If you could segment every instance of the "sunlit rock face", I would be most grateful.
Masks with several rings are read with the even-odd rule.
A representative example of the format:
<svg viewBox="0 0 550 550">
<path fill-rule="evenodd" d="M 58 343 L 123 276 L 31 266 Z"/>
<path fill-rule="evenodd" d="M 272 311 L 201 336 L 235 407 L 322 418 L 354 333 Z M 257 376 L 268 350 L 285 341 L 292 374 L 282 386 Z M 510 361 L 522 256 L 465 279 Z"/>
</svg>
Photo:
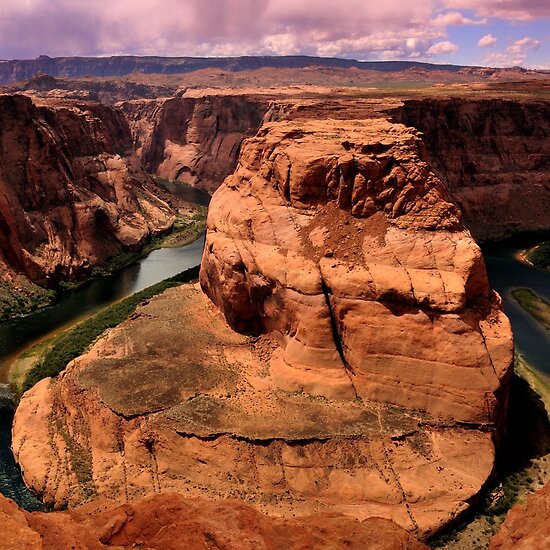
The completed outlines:
<svg viewBox="0 0 550 550">
<path fill-rule="evenodd" d="M 512 345 L 510 327 L 501 310 L 499 298 L 490 291 L 480 250 L 459 219 L 459 213 L 439 180 L 422 157 L 422 143 L 414 131 L 381 118 L 355 121 L 297 121 L 266 124 L 256 137 L 246 142 L 236 171 L 212 198 L 201 276 L 202 287 L 236 331 L 249 334 L 276 333 L 281 348 L 271 362 L 271 373 L 281 388 L 334 398 L 353 398 L 388 403 L 463 422 L 492 423 L 500 405 L 496 393 L 510 365 Z"/>
</svg>

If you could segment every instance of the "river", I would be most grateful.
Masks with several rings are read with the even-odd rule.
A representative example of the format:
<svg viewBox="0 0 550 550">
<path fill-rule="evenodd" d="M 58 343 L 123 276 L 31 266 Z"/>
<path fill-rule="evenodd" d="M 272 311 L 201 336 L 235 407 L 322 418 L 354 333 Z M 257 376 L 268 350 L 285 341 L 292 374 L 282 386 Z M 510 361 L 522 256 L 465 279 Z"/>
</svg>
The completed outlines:
<svg viewBox="0 0 550 550">
<path fill-rule="evenodd" d="M 84 318 L 123 298 L 192 267 L 200 264 L 204 239 L 202 235 L 199 239 L 184 247 L 158 249 L 131 265 L 114 274 L 93 279 L 68 292 L 56 303 L 33 314 L 0 324 L 0 493 L 11 498 L 28 510 L 40 510 L 43 504 L 24 486 L 19 469 L 15 463 L 10 449 L 11 443 L 11 426 L 13 415 L 10 389 L 8 383 L 9 365 L 13 356 L 44 337 L 71 325 Z"/>
<path fill-rule="evenodd" d="M 519 304 L 513 297 L 511 291 L 517 288 L 529 288 L 550 304 L 550 273 L 535 268 L 521 261 L 516 257 L 519 250 L 529 247 L 536 243 L 528 236 L 522 239 L 517 237 L 504 242 L 487 245 L 482 247 L 491 286 L 500 294 L 503 300 L 504 310 L 511 322 L 514 335 L 516 348 L 528 364 L 545 375 L 550 376 L 550 331 L 546 330 L 526 311 Z"/>
</svg>

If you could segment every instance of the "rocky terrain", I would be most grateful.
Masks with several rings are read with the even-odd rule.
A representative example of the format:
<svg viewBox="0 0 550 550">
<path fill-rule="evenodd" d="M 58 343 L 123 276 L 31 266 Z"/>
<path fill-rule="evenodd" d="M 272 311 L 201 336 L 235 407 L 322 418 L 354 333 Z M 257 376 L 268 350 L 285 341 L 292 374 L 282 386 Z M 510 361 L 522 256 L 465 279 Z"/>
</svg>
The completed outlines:
<svg viewBox="0 0 550 550">
<path fill-rule="evenodd" d="M 509 512 L 500 530 L 492 540 L 490 546 L 490 550 L 525 550 L 546 548 L 550 546 L 550 485 L 546 484 L 543 488 L 529 496 L 526 503 L 514 506 Z"/>
<path fill-rule="evenodd" d="M 0 84 L 23 80 L 27 80 L 37 73 L 44 73 L 56 77 L 74 77 L 87 75 L 96 76 L 121 76 L 136 72 L 159 74 L 185 73 L 207 68 L 211 68 L 238 71 L 268 67 L 277 68 L 302 68 L 310 66 L 346 68 L 353 67 L 381 71 L 399 71 L 411 68 L 422 68 L 428 70 L 445 70 L 456 73 L 465 67 L 450 65 L 434 65 L 429 63 L 407 62 L 359 62 L 355 60 L 301 56 L 266 56 L 217 58 L 177 57 L 166 58 L 160 57 L 117 56 L 109 57 L 68 57 L 52 58 L 48 56 L 40 56 L 33 60 L 0 61 Z"/>
<path fill-rule="evenodd" d="M 373 518 L 360 522 L 343 515 L 329 514 L 290 519 L 268 517 L 237 500 L 217 503 L 196 499 L 191 500 L 175 493 L 166 493 L 121 506 L 104 501 L 85 506 L 76 511 L 51 513 L 28 513 L 21 510 L 12 502 L 0 496 L 0 522 L 4 528 L 0 548 L 14 550 L 32 549 L 55 550 L 76 547 L 83 550 L 97 550 L 103 548 L 129 548 L 140 547 L 176 550 L 183 548 L 217 548 L 221 550 L 277 550 L 283 546 L 291 550 L 310 548 L 393 550 L 421 550 L 427 548 L 411 535 L 391 521 Z"/>
<path fill-rule="evenodd" d="M 0 272 L 5 305 L 9 304 L 10 296 L 32 294 L 33 285 L 50 286 L 85 275 L 108 258 L 126 249 L 137 249 L 148 237 L 168 230 L 175 219 L 173 210 L 160 198 L 150 177 L 143 171 L 139 160 L 134 153 L 130 130 L 124 118 L 119 112 L 99 104 L 84 104 L 66 101 L 37 103 L 22 95 L 0 95 L 0 142 L 2 149 L 0 160 Z"/>
<path fill-rule="evenodd" d="M 217 95 L 200 98 L 178 98 L 126 102 L 118 105 L 118 109 L 124 114 L 130 126 L 135 149 L 146 170 L 168 180 L 188 183 L 213 192 L 234 169 L 242 140 L 256 132 L 269 108 L 268 102 L 259 97 Z"/>
<path fill-rule="evenodd" d="M 405 100 L 403 108 L 398 111 L 397 119 L 422 131 L 428 159 L 434 170 L 446 184 L 464 214 L 464 222 L 476 238 L 485 240 L 505 237 L 519 231 L 548 229 L 548 212 L 550 208 L 550 183 L 548 179 L 550 164 L 550 105 L 547 101 L 477 100 L 443 99 Z"/>
<path fill-rule="evenodd" d="M 198 287 L 180 287 L 151 300 L 126 322 L 110 332 L 55 380 L 43 380 L 23 397 L 15 417 L 13 447 L 27 483 L 52 504 L 75 506 L 101 495 L 122 502 L 170 489 L 187 496 L 220 500 L 237 497 L 267 513 L 286 516 L 337 512 L 362 520 L 375 515 L 389 519 L 420 536 L 435 531 L 465 510 L 493 471 L 497 438 L 506 412 L 507 380 L 512 358 L 512 337 L 497 296 L 490 291 L 480 252 L 444 186 L 429 167 L 418 132 L 390 121 L 378 104 L 347 110 L 305 102 L 287 113 L 292 120 L 265 123 L 255 137 L 244 142 L 235 172 L 213 196 L 200 284 L 212 303 Z"/>
</svg>

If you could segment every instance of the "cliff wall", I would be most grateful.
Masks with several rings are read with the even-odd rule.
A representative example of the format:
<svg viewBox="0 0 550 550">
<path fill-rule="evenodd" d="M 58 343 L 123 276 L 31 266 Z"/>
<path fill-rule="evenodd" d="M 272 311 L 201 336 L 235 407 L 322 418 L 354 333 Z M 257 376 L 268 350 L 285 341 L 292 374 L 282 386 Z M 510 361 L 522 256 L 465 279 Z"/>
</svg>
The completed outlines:
<svg viewBox="0 0 550 550">
<path fill-rule="evenodd" d="M 118 108 L 123 112 L 130 126 L 136 152 L 148 172 L 169 180 L 176 180 L 195 185 L 212 193 L 234 169 L 242 140 L 257 131 L 268 108 L 266 100 L 244 96 L 212 96 L 201 98 L 177 98 L 146 101 L 133 101 L 119 104 Z"/>
<path fill-rule="evenodd" d="M 550 225 L 548 214 L 550 210 L 550 182 L 548 176 L 550 165 L 550 106 L 549 102 L 494 99 L 487 100 L 431 99 L 407 100 L 397 112 L 396 119 L 423 132 L 427 157 L 434 170 L 446 184 L 464 215 L 464 222 L 476 238 L 481 240 L 502 238 L 520 231 L 548 229 Z"/>
<path fill-rule="evenodd" d="M 124 117 L 112 109 L 98 104 L 78 104 L 67 102 L 37 105 L 29 98 L 19 95 L 0 95 L 0 261 L 3 280 L 7 285 L 21 275 L 40 285 L 52 285 L 64 280 L 70 280 L 88 273 L 93 267 L 126 248 L 137 248 L 149 235 L 168 230 L 175 217 L 170 208 L 152 192 L 153 183 L 141 168 L 139 160 L 133 153 L 131 135 Z"/>
</svg>

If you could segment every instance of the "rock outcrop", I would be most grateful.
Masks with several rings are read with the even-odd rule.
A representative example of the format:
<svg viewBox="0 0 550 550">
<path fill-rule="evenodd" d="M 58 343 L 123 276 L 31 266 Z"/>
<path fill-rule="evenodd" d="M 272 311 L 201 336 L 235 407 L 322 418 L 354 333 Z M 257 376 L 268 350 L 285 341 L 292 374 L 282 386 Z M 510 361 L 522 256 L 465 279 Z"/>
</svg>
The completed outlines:
<svg viewBox="0 0 550 550">
<path fill-rule="evenodd" d="M 152 182 L 141 168 L 139 160 L 133 153 L 130 131 L 122 115 L 103 105 L 65 102 L 37 105 L 27 97 L 20 95 L 0 95 L 0 140 L 2 151 L 0 158 L 0 267 L 4 283 L 13 283 L 19 274 L 40 285 L 48 285 L 82 276 L 111 256 L 128 248 L 138 248 L 150 235 L 166 231 L 174 221 L 174 214 L 168 205 L 154 194 Z"/>
<path fill-rule="evenodd" d="M 550 548 L 550 485 L 546 484 L 543 488 L 527 497 L 527 503 L 514 506 L 508 513 L 499 531 L 491 541 L 490 550 L 525 550 Z"/>
<path fill-rule="evenodd" d="M 179 494 L 167 493 L 120 506 L 105 501 L 84 507 L 77 511 L 49 513 L 28 513 L 21 510 L 11 501 L 0 496 L 0 523 L 3 529 L 0 549 L 13 550 L 58 550 L 68 548 L 78 548 L 82 550 L 98 550 L 102 548 L 162 548 L 168 550 L 195 550 L 212 547 L 222 550 L 277 550 L 283 547 L 293 550 L 308 548 L 395 550 L 420 550 L 428 548 L 394 523 L 380 518 L 372 518 L 361 522 L 338 514 L 302 517 L 293 519 L 269 518 L 238 501 L 218 503 L 195 499 L 186 499 Z"/>
<path fill-rule="evenodd" d="M 57 380 L 44 380 L 23 396 L 14 422 L 13 449 L 28 484 L 55 505 L 77 505 L 100 494 L 121 502 L 165 490 L 217 500 L 237 498 L 275 515 L 342 513 L 360 520 L 379 515 L 421 534 L 433 532 L 466 509 L 492 472 L 498 428 L 506 409 L 506 378 L 512 359 L 512 336 L 496 295 L 490 291 L 481 254 L 442 185 L 423 158 L 421 141 L 415 132 L 380 116 L 356 121 L 299 119 L 267 124 L 243 145 L 237 169 L 214 194 L 200 281 L 212 304 L 197 287 L 186 286 L 171 290 L 138 309 L 134 317 L 108 333 L 87 354 L 75 360 Z"/>
<path fill-rule="evenodd" d="M 422 143 L 414 132 L 380 118 L 360 121 L 306 121 L 267 124 L 244 148 L 236 173 L 228 178 L 211 203 L 200 284 L 236 331 L 249 334 L 276 333 L 282 348 L 270 367 L 281 388 L 334 398 L 355 398 L 392 404 L 460 422 L 491 424 L 499 418 L 498 390 L 511 362 L 512 341 L 509 323 L 501 312 L 499 298 L 490 291 L 480 250 L 459 220 L 459 214 L 442 185 L 421 157 Z"/>
<path fill-rule="evenodd" d="M 407 100 L 397 112 L 397 119 L 424 132 L 423 140 L 426 145 L 427 157 L 436 172 L 446 184 L 463 212 L 465 223 L 477 239 L 485 240 L 505 237 L 520 231 L 549 229 L 548 214 L 550 207 L 550 183 L 547 175 L 550 165 L 550 107 L 549 102 L 494 99 L 481 100 L 459 99 L 438 100 L 431 98 L 423 100 Z"/>
<path fill-rule="evenodd" d="M 268 108 L 267 101 L 257 97 L 220 95 L 197 98 L 178 98 L 124 102 L 117 106 L 126 116 L 131 128 L 136 151 L 147 171 L 166 179 L 192 184 L 211 192 L 218 188 L 228 174 L 233 172 L 243 139 L 256 133 Z"/>
</svg>

